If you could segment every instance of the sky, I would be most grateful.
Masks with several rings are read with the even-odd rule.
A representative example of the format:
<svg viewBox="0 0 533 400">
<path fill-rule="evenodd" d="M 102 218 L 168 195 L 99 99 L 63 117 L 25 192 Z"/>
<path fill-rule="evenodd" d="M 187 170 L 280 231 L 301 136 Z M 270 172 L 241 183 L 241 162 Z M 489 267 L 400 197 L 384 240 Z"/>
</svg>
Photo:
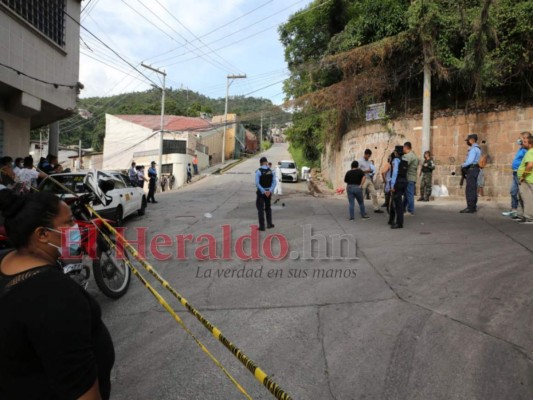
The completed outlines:
<svg viewBox="0 0 533 400">
<path fill-rule="evenodd" d="M 290 16 L 308 5 L 312 0 L 95 0 L 83 0 L 81 13 L 80 80 L 85 87 L 80 97 L 105 96 L 128 92 L 148 90 L 153 83 L 162 85 L 161 76 L 141 66 L 141 62 L 167 72 L 166 87 L 189 89 L 214 98 L 223 98 L 226 94 L 227 75 L 246 75 L 247 79 L 233 79 L 230 88 L 230 96 L 245 95 L 270 99 L 275 105 L 283 102 L 282 82 L 288 75 L 284 58 L 284 49 L 279 39 L 278 26 L 287 21 Z M 133 66 L 143 73 L 135 71 Z"/>
</svg>

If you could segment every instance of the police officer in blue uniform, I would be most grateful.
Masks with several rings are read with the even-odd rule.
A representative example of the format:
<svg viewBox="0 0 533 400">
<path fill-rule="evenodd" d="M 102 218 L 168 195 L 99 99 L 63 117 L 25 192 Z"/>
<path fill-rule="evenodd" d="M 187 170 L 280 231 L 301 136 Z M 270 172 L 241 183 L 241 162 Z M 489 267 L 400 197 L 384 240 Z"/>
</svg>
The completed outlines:
<svg viewBox="0 0 533 400">
<path fill-rule="evenodd" d="M 267 158 L 263 156 L 260 160 L 260 168 L 256 171 L 255 178 L 255 182 L 257 189 L 256 207 L 258 211 L 259 225 L 259 231 L 265 231 L 265 213 L 266 215 L 267 228 L 273 228 L 271 206 L 271 197 L 276 184 L 276 179 L 275 175 L 269 167 Z"/>
<path fill-rule="evenodd" d="M 390 184 L 391 198 L 391 203 L 389 207 L 389 225 L 391 225 L 391 229 L 399 229 L 403 228 L 404 218 L 404 214 L 403 197 L 405 194 L 408 183 L 407 177 L 408 165 L 408 161 L 402 159 L 403 153 L 403 146 L 395 146 L 394 157 L 391 164 L 392 171 Z"/>
<path fill-rule="evenodd" d="M 147 202 L 158 203 L 155 199 L 154 196 L 156 190 L 157 172 L 156 165 L 157 165 L 155 161 L 151 161 L 151 166 L 148 170 L 149 182 L 149 190 L 147 200 Z"/>
<path fill-rule="evenodd" d="M 459 212 L 461 213 L 475 213 L 477 210 L 478 193 L 477 182 L 480 171 L 479 164 L 478 164 L 481 157 L 481 150 L 477 143 L 478 139 L 477 134 L 469 134 L 465 141 L 470 148 L 467 155 L 466 161 L 463 163 L 462 168 L 463 175 L 466 176 L 466 195 L 467 207 Z"/>
</svg>

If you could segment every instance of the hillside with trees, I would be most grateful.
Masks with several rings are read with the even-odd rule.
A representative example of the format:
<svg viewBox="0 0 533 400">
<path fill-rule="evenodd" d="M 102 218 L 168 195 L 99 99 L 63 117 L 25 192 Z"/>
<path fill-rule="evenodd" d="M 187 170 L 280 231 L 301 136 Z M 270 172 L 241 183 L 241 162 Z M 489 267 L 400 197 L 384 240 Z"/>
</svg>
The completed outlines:
<svg viewBox="0 0 533 400">
<path fill-rule="evenodd" d="M 157 89 L 152 89 L 147 91 L 128 93 L 107 97 L 96 97 L 80 99 L 78 105 L 78 114 L 60 122 L 60 143 L 65 145 L 78 144 L 81 137 L 83 148 L 92 147 L 96 150 L 102 150 L 105 128 L 105 114 L 136 114 L 159 115 L 161 111 L 161 91 Z M 229 99 L 229 108 L 228 112 L 237 114 L 245 127 L 255 132 L 259 132 L 261 119 L 263 113 L 264 134 L 270 125 L 283 124 L 291 120 L 291 115 L 287 113 L 267 99 L 251 97 L 234 96 Z M 219 115 L 224 114 L 225 98 L 213 99 L 189 90 L 168 88 L 166 92 L 165 109 L 165 114 L 198 117 L 203 113 L 211 115 Z M 39 130 L 32 131 L 32 139 L 39 139 Z M 43 133 L 46 128 L 42 128 Z"/>
<path fill-rule="evenodd" d="M 292 145 L 299 147 L 308 160 L 319 160 L 324 147 L 338 145 L 342 136 L 350 129 L 364 123 L 366 105 L 386 101 L 388 119 L 421 112 L 424 64 L 432 68 L 432 112 L 491 110 L 522 104 L 531 104 L 533 96 L 533 0 L 315 0 L 280 27 L 280 38 L 285 48 L 285 56 L 291 75 L 285 82 L 284 87 L 288 102 L 296 111 L 293 116 L 294 126 L 287 132 Z"/>
</svg>

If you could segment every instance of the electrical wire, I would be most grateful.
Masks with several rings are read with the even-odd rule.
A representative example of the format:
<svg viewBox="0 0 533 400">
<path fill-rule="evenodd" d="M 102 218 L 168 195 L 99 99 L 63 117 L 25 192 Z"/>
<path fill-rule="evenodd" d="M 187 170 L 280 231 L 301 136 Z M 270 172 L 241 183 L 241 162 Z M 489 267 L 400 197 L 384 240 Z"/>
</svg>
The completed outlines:
<svg viewBox="0 0 533 400">
<path fill-rule="evenodd" d="M 268 0 L 268 1 L 238 17 L 210 31 L 205 34 L 201 35 L 198 39 L 202 39 L 215 32 L 229 25 L 230 25 L 246 16 L 251 14 L 256 11 L 264 7 L 270 3 L 274 1 L 275 0 Z M 147 60 L 153 59 L 170 53 L 183 47 L 178 47 L 165 52 L 148 58 Z"/>
<path fill-rule="evenodd" d="M 244 71 L 240 70 L 215 51 L 213 51 L 209 45 L 205 44 L 203 41 L 178 19 L 158 0 L 155 0 L 160 6 L 162 8 L 181 26 L 188 32 L 197 40 L 210 50 L 212 53 L 218 57 L 228 65 L 232 67 L 237 71 L 243 72 Z"/>
<path fill-rule="evenodd" d="M 255 27 L 260 23 L 280 14 L 305 0 L 298 0 L 290 5 L 278 11 L 244 27 L 234 31 L 224 36 L 212 41 L 207 44 L 212 45 L 253 27 Z M 158 61 L 158 63 L 162 63 L 182 56 L 191 53 L 189 50 L 180 54 Z M 261 33 L 274 27 L 278 27 L 280 25 L 279 23 L 260 32 Z M 215 52 L 228 47 L 227 46 L 214 50 Z M 239 43 L 243 40 L 247 39 L 248 37 L 243 39 L 232 43 Z M 327 3 L 332 0 L 328 0 Z M 322 6 L 324 3 L 319 6 Z"/>
<path fill-rule="evenodd" d="M 127 60 L 98 37 L 69 14 L 65 11 L 65 15 L 67 16 L 84 30 L 92 36 L 101 43 L 119 58 L 140 74 L 153 83 L 157 84 L 149 78 L 141 71 L 135 66 Z"/>
<path fill-rule="evenodd" d="M 13 71 L 20 75 L 38 82 L 52 86 L 54 86 L 56 89 L 60 87 L 66 87 L 72 89 L 77 89 L 79 85 L 78 83 L 74 84 L 67 84 L 51 82 L 29 75 L 13 67 L 0 62 L 0 66 Z"/>
<path fill-rule="evenodd" d="M 185 44 L 181 44 L 178 40 L 172 39 L 183 46 L 185 46 L 190 43 L 181 33 L 177 31 L 158 15 L 141 1 L 142 0 L 137 0 L 141 6 L 147 10 L 172 31 L 185 41 Z M 226 72 L 228 71 L 227 65 L 226 67 L 220 62 L 211 58 L 207 52 L 201 52 L 197 46 L 193 45 L 196 50 L 200 51 L 200 55 L 197 56 L 207 62 L 216 67 Z M 189 50 L 190 53 L 198 54 L 193 50 Z M 204 58 L 208 56 L 209 58 Z"/>
</svg>

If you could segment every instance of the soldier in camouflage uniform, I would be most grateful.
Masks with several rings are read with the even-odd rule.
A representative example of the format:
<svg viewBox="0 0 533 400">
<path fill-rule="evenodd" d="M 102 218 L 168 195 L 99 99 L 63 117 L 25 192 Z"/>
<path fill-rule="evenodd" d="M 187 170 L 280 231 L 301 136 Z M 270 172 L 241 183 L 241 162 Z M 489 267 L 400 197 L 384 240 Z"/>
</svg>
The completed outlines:
<svg viewBox="0 0 533 400">
<path fill-rule="evenodd" d="M 420 190 L 420 197 L 417 201 L 429 201 L 432 190 L 432 173 L 435 168 L 435 164 L 431 156 L 430 150 L 424 153 L 424 158 L 421 169 L 420 174 L 422 176 Z"/>
</svg>

